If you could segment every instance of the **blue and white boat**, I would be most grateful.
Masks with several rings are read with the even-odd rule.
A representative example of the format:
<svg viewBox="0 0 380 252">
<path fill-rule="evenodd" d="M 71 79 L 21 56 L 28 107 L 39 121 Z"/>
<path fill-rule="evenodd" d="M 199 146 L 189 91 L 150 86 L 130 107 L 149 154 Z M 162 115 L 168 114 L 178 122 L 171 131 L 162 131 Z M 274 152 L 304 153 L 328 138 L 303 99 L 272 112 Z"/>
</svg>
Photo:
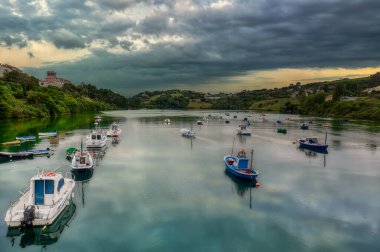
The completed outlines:
<svg viewBox="0 0 380 252">
<path fill-rule="evenodd" d="M 33 156 L 50 156 L 54 154 L 54 150 L 47 148 L 48 149 L 43 150 L 45 149 L 37 150 L 29 150 L 25 152 L 32 153 Z"/>
<path fill-rule="evenodd" d="M 10 207 L 6 212 L 5 221 L 8 227 L 44 226 L 52 224 L 70 203 L 73 196 L 73 192 L 75 185 L 75 180 L 65 177 L 60 173 L 52 171 L 51 172 L 41 173 L 34 176 L 30 179 L 30 187 L 24 192 L 22 194 L 19 199 L 12 203 Z"/>
<path fill-rule="evenodd" d="M 0 159 L 7 160 L 23 159 L 28 158 L 33 158 L 33 153 L 32 153 L 28 151 L 22 151 L 18 152 L 0 152 Z"/>
<path fill-rule="evenodd" d="M 311 150 L 320 151 L 327 151 L 328 145 L 327 146 L 326 141 L 325 139 L 325 144 L 320 143 L 317 137 L 306 137 L 308 138 L 301 139 L 297 139 L 297 141 L 299 144 L 299 148 L 303 148 Z"/>
<path fill-rule="evenodd" d="M 49 131 L 47 132 L 39 132 L 38 135 L 40 137 L 48 137 L 57 136 L 58 132 L 57 134 L 57 131 Z"/>
<path fill-rule="evenodd" d="M 240 150 L 242 151 L 239 151 L 237 156 L 229 155 L 224 157 L 224 160 L 227 171 L 228 171 L 233 175 L 237 177 L 242 179 L 253 180 L 259 175 L 259 172 L 254 169 L 250 168 L 249 167 L 249 160 L 246 156 L 246 154 L 244 150 Z"/>
<path fill-rule="evenodd" d="M 30 136 L 20 136 L 16 137 L 16 140 L 23 141 L 21 142 L 26 141 L 35 141 L 36 137 L 37 136 L 32 136 L 32 135 Z"/>
</svg>

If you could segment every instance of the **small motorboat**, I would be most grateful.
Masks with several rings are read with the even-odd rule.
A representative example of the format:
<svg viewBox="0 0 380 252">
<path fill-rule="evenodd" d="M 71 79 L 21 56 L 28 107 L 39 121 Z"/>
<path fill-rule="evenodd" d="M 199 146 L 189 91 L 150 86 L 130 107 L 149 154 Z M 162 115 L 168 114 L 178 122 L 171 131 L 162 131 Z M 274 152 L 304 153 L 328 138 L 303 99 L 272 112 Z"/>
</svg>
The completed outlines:
<svg viewBox="0 0 380 252">
<path fill-rule="evenodd" d="M 305 123 L 303 123 L 300 127 L 300 129 L 304 130 L 308 130 L 309 129 L 309 125 Z"/>
<path fill-rule="evenodd" d="M 19 140 L 17 140 L 15 141 L 4 142 L 0 144 L 4 145 L 18 145 L 22 142 Z"/>
<path fill-rule="evenodd" d="M 297 139 L 297 141 L 299 144 L 299 148 L 303 148 L 311 150 L 324 151 L 326 151 L 328 147 L 328 146 L 326 143 L 326 139 L 325 140 L 325 144 L 320 143 L 317 137 L 313 136 L 315 137 L 309 137 L 302 139 Z M 326 134 L 326 138 L 327 138 L 327 132 Z"/>
<path fill-rule="evenodd" d="M 282 124 L 282 121 L 280 120 L 275 121 L 279 124 Z"/>
<path fill-rule="evenodd" d="M 250 129 L 247 129 L 249 128 L 245 125 L 239 125 L 237 129 L 238 133 L 236 134 L 241 135 L 245 135 L 250 136 L 252 133 Z"/>
<path fill-rule="evenodd" d="M 237 119 L 237 115 L 234 115 L 234 119 Z"/>
<path fill-rule="evenodd" d="M 93 130 L 87 138 L 86 141 L 86 147 L 89 148 L 102 148 L 105 146 L 106 146 L 107 141 L 107 137 L 103 130 Z"/>
<path fill-rule="evenodd" d="M 5 221 L 8 227 L 12 227 L 43 226 L 52 224 L 59 216 L 65 208 L 65 207 L 69 205 L 73 196 L 73 191 L 75 186 L 75 182 L 73 179 L 65 177 L 60 173 L 52 171 L 50 172 L 40 173 L 34 176 L 30 180 L 30 187 L 23 193 L 19 199 L 11 204 L 10 208 L 6 211 Z"/>
<path fill-rule="evenodd" d="M 225 123 L 228 124 L 231 122 L 228 120 L 226 120 Z"/>
<path fill-rule="evenodd" d="M 84 172 L 89 169 L 93 169 L 94 164 L 93 161 L 92 154 L 85 150 L 81 150 L 83 151 L 78 151 L 74 153 L 70 167 L 72 168 L 72 170 L 79 172 Z"/>
<path fill-rule="evenodd" d="M 18 152 L 0 152 L 0 159 L 20 159 L 33 158 L 34 156 L 32 152 L 28 151 L 22 151 Z"/>
<path fill-rule="evenodd" d="M 286 134 L 287 134 L 287 129 L 283 128 L 277 128 L 277 133 Z"/>
<path fill-rule="evenodd" d="M 196 125 L 203 125 L 204 123 L 204 121 L 200 120 L 199 119 L 196 123 L 198 124 Z"/>
<path fill-rule="evenodd" d="M 54 154 L 54 150 L 53 150 L 49 148 L 48 148 L 44 150 L 43 149 L 39 150 L 29 150 L 26 152 L 30 152 L 34 155 L 32 156 L 48 156 L 48 157 Z"/>
<path fill-rule="evenodd" d="M 40 137 L 50 137 L 57 136 L 58 132 L 56 131 L 51 131 L 47 132 L 39 132 L 38 135 Z"/>
<path fill-rule="evenodd" d="M 116 137 L 120 135 L 122 131 L 120 127 L 117 123 L 114 122 L 110 127 L 108 131 L 107 132 L 107 136 L 110 137 Z"/>
<path fill-rule="evenodd" d="M 186 129 L 181 129 L 180 131 L 183 137 L 194 138 L 195 138 L 195 134 L 192 130 Z"/>
<path fill-rule="evenodd" d="M 249 167 L 249 161 L 250 161 L 246 156 L 246 154 L 244 150 L 240 150 L 236 156 L 232 154 L 224 157 L 224 160 L 226 168 L 231 174 L 242 179 L 252 180 L 256 179 L 259 174 L 255 169 L 252 169 L 252 156 L 251 159 L 251 167 Z M 252 149 L 252 153 L 253 155 L 253 151 Z"/>
<path fill-rule="evenodd" d="M 120 141 L 120 137 L 112 137 L 112 144 L 118 144 Z"/>
<path fill-rule="evenodd" d="M 327 123 L 323 123 L 323 128 L 328 128 L 329 126 L 329 124 Z"/>
<path fill-rule="evenodd" d="M 170 124 L 171 122 L 172 121 L 168 118 L 167 117 L 164 121 L 165 124 Z"/>
<path fill-rule="evenodd" d="M 96 115 L 95 117 L 95 121 L 98 122 L 99 122 L 103 119 L 102 118 L 100 115 Z"/>
<path fill-rule="evenodd" d="M 32 136 L 32 135 L 30 136 L 22 136 L 16 137 L 16 140 L 18 140 L 22 142 L 27 141 L 35 141 L 36 137 L 37 136 Z"/>
</svg>

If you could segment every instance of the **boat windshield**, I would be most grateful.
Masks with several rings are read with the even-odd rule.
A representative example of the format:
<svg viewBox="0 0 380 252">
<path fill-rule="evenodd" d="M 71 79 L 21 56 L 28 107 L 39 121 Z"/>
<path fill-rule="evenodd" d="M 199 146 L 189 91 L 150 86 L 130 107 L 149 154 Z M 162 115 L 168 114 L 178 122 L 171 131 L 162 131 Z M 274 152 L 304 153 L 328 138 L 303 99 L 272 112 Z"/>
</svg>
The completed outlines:
<svg viewBox="0 0 380 252">
<path fill-rule="evenodd" d="M 101 135 L 98 135 L 96 136 L 98 140 L 101 140 Z"/>
<path fill-rule="evenodd" d="M 94 141 L 96 139 L 96 135 L 91 135 L 91 137 Z"/>
</svg>

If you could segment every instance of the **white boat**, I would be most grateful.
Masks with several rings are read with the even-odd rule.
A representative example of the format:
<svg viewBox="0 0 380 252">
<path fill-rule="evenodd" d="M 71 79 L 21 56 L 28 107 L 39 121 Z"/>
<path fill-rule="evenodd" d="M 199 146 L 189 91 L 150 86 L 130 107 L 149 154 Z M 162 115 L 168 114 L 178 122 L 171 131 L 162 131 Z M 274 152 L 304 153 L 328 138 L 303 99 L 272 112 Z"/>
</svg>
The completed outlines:
<svg viewBox="0 0 380 252">
<path fill-rule="evenodd" d="M 259 121 L 263 122 L 265 119 L 265 114 L 260 114 L 259 119 Z"/>
<path fill-rule="evenodd" d="M 46 137 L 57 136 L 57 131 L 51 131 L 49 132 L 39 132 L 38 135 L 40 137 Z"/>
<path fill-rule="evenodd" d="M 74 153 L 70 167 L 75 171 L 79 172 L 83 172 L 89 169 L 93 169 L 93 159 L 91 153 L 87 152 L 89 151 L 83 150 L 85 151 L 78 151 Z"/>
<path fill-rule="evenodd" d="M 106 145 L 107 139 L 107 137 L 103 130 L 93 130 L 86 140 L 86 147 L 89 148 L 102 148 Z"/>
<path fill-rule="evenodd" d="M 251 135 L 252 133 L 250 129 L 247 129 L 249 128 L 245 125 L 239 125 L 237 129 L 239 135 Z"/>
<path fill-rule="evenodd" d="M 188 129 L 183 128 L 183 129 L 180 130 L 180 131 L 182 135 L 182 136 L 191 138 L 195 138 L 195 133 L 192 131 Z"/>
<path fill-rule="evenodd" d="M 70 201 L 73 196 L 73 190 L 75 186 L 75 181 L 70 178 L 64 178 L 62 174 L 57 172 L 45 172 L 47 173 L 38 174 L 32 177 L 30 181 L 30 186 L 17 201 L 13 202 L 6 213 L 5 221 L 8 227 L 43 226 L 52 224 L 60 214 L 70 203 Z"/>
<path fill-rule="evenodd" d="M 115 123 L 113 123 L 110 127 L 110 128 L 107 132 L 107 136 L 112 137 L 118 137 L 121 133 L 122 131 L 119 125 Z"/>
<path fill-rule="evenodd" d="M 170 124 L 171 122 L 172 121 L 168 118 L 167 117 L 164 121 L 165 124 Z"/>
</svg>

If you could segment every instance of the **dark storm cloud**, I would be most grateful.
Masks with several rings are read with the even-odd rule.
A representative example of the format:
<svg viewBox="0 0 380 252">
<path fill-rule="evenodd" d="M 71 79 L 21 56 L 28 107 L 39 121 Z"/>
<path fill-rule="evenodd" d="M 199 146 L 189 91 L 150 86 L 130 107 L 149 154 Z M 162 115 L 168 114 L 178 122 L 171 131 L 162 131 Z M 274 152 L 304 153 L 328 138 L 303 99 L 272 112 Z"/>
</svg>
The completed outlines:
<svg viewBox="0 0 380 252">
<path fill-rule="evenodd" d="M 22 39 L 39 41 L 44 40 L 52 42 L 56 47 L 69 49 L 89 47 L 94 41 L 101 40 L 102 48 L 98 50 L 90 49 L 93 54 L 79 61 L 57 64 L 45 69 L 34 69 L 34 73 L 43 72 L 52 67 L 77 82 L 90 82 L 120 90 L 125 88 L 125 94 L 146 89 L 159 89 L 214 82 L 225 77 L 238 76 L 249 71 L 283 68 L 330 67 L 363 67 L 380 65 L 380 0 L 347 1 L 343 0 L 263 0 L 251 1 L 237 0 L 223 8 L 211 8 L 212 4 L 218 1 L 203 1 L 199 0 L 187 1 L 190 5 L 185 6 L 185 1 L 145 0 L 91 1 L 93 2 L 71 1 L 57 1 L 49 6 L 51 16 L 38 16 L 29 14 L 19 17 L 11 14 L 11 7 L 0 7 L 0 25 L 2 29 L 1 44 L 7 46 L 19 43 Z M 32 10 L 34 6 L 24 5 L 21 10 Z M 117 52 L 106 51 L 111 48 L 120 48 Z"/>
</svg>

